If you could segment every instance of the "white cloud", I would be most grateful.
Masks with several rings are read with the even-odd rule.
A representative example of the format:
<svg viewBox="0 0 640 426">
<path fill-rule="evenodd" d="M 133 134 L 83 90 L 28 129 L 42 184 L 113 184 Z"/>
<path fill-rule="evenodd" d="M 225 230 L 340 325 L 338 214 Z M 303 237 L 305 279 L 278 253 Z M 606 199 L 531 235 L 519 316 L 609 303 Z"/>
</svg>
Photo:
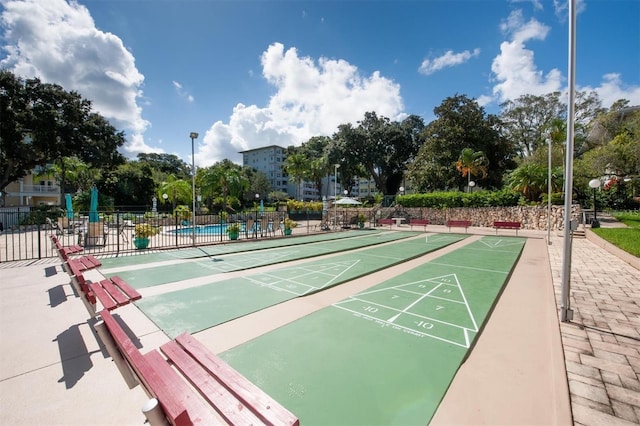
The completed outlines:
<svg viewBox="0 0 640 426">
<path fill-rule="evenodd" d="M 313 136 L 334 134 L 338 125 L 363 119 L 365 112 L 372 111 L 395 120 L 404 117 L 399 85 L 375 72 L 369 76 L 362 76 L 356 67 L 345 61 L 322 58 L 316 61 L 308 57 L 300 57 L 295 47 L 285 51 L 281 43 L 273 43 L 262 55 L 263 76 L 276 90 L 265 107 L 239 104 L 235 107 L 228 123 L 217 122 L 206 132 L 196 158 L 200 165 L 208 165 L 225 158 L 239 158 L 237 152 L 273 144 L 282 146 L 299 145 Z"/>
<path fill-rule="evenodd" d="M 535 64 L 533 51 L 526 48 L 526 42 L 533 40 L 545 40 L 550 28 L 533 19 L 525 22 L 520 11 L 515 11 L 501 24 L 501 28 L 511 40 L 502 42 L 500 48 L 501 52 L 494 59 L 491 67 L 494 79 L 498 82 L 493 89 L 493 96 L 501 102 L 518 97 L 525 94 L 541 95 L 556 91 L 561 90 L 563 81 L 561 73 L 558 69 L 553 69 L 544 74 Z"/>
<path fill-rule="evenodd" d="M 67 90 L 74 90 L 92 101 L 94 109 L 110 121 L 117 128 L 126 130 L 129 138 L 126 150 L 130 152 L 157 151 L 145 144 L 142 135 L 150 124 L 142 116 L 142 109 L 137 103 L 141 96 L 144 77 L 136 68 L 134 57 L 124 46 L 120 38 L 112 34 L 98 30 L 87 8 L 74 1 L 69 3 L 64 0 L 26 0 L 22 1 L 2 0 L 4 10 L 0 18 L 3 27 L 6 57 L 0 62 L 0 66 L 26 78 L 38 77 L 44 82 L 58 83 Z"/>
<path fill-rule="evenodd" d="M 182 85 L 178 82 L 174 80 L 172 83 L 177 93 L 181 98 L 185 99 L 190 103 L 194 102 L 194 97 L 186 91 L 184 90 Z"/>
<path fill-rule="evenodd" d="M 599 86 L 595 87 L 588 86 L 579 88 L 576 90 L 585 91 L 595 91 L 598 95 L 604 107 L 608 108 L 616 101 L 622 99 L 626 99 L 630 101 L 630 105 L 640 105 L 640 86 L 630 86 L 623 83 L 618 73 L 610 73 L 603 76 L 603 80 Z"/>
<path fill-rule="evenodd" d="M 556 17 L 562 22 L 567 21 L 569 17 L 569 2 L 565 0 L 553 0 L 554 10 Z M 586 10 L 586 4 L 584 0 L 576 0 L 576 14 L 580 14 Z"/>
<path fill-rule="evenodd" d="M 541 1 L 539 0 L 509 0 L 510 3 L 531 3 L 534 9 L 537 10 L 543 10 L 543 5 Z"/>
<path fill-rule="evenodd" d="M 441 56 L 433 59 L 425 59 L 419 68 L 419 72 L 423 74 L 428 75 L 445 68 L 455 66 L 466 62 L 472 58 L 478 57 L 481 49 L 477 48 L 472 51 L 466 50 L 459 53 L 455 53 L 450 50 Z"/>
</svg>

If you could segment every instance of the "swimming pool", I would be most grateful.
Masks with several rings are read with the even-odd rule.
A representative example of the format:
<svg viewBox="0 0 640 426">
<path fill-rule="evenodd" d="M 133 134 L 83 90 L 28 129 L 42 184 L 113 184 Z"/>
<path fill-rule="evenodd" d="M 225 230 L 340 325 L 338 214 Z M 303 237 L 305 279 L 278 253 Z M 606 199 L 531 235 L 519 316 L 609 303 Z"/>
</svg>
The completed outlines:
<svg viewBox="0 0 640 426">
<path fill-rule="evenodd" d="M 220 235 L 225 233 L 228 225 L 226 224 L 211 224 L 213 225 L 195 226 L 195 233 L 198 235 Z M 180 235 L 192 235 L 193 231 L 193 227 L 189 226 L 169 231 L 167 232 L 173 235 L 177 234 Z M 244 223 L 241 227 L 241 232 L 244 232 Z"/>
</svg>

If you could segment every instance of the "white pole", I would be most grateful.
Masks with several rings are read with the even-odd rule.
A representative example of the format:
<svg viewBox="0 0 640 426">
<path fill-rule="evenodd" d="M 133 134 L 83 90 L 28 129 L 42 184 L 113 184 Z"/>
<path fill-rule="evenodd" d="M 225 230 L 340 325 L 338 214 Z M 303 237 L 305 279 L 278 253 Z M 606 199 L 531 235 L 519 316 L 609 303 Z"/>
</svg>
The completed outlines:
<svg viewBox="0 0 640 426">
<path fill-rule="evenodd" d="M 192 243 L 194 247 L 196 245 L 195 230 L 196 225 L 195 220 L 196 199 L 195 190 L 195 182 L 196 174 L 195 165 L 194 144 L 194 140 L 198 137 L 198 133 L 192 132 L 191 131 L 190 135 L 192 147 L 192 222 Z"/>
<path fill-rule="evenodd" d="M 552 157 L 551 159 L 552 151 L 551 153 L 552 147 L 552 141 L 551 137 L 548 137 L 548 201 L 547 224 L 547 239 L 548 245 L 551 245 L 550 233 L 551 227 L 551 214 L 552 210 L 551 205 L 552 205 L 551 201 L 552 185 L 551 178 L 552 180 L 552 170 L 551 172 L 552 164 Z"/>
<path fill-rule="evenodd" d="M 570 307 L 570 286 L 571 264 L 571 213 L 573 181 L 573 154 L 574 138 L 575 102 L 575 61 L 576 31 L 575 27 L 576 23 L 576 0 L 569 0 L 569 9 L 570 13 L 569 26 L 569 45 L 568 66 L 569 70 L 567 126 L 565 177 L 564 230 L 564 243 L 562 273 L 561 290 L 561 311 L 560 316 L 562 322 L 567 322 L 573 320 L 573 313 Z"/>
<path fill-rule="evenodd" d="M 334 167 L 334 226 L 337 227 L 337 203 L 336 205 L 337 199 L 337 170 L 340 166 L 339 164 L 335 164 Z"/>
</svg>

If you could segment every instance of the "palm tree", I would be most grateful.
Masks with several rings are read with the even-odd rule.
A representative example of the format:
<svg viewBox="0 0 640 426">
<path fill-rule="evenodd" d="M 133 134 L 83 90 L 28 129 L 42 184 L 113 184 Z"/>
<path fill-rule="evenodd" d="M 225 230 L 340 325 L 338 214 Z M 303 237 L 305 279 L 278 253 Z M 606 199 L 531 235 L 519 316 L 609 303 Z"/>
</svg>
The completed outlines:
<svg viewBox="0 0 640 426">
<path fill-rule="evenodd" d="M 304 180 L 307 174 L 308 170 L 308 160 L 306 156 L 300 153 L 294 153 L 289 155 L 288 155 L 284 163 L 284 169 L 291 178 L 291 180 L 297 183 L 297 194 L 296 198 L 300 200 L 300 186 Z"/>
<path fill-rule="evenodd" d="M 172 211 L 174 211 L 177 203 L 179 201 L 186 203 L 191 200 L 192 194 L 192 186 L 190 182 L 182 179 L 178 179 L 175 175 L 172 174 L 167 177 L 167 180 L 162 182 L 159 187 L 157 192 L 158 198 L 164 200 L 163 195 L 166 194 L 168 195 L 167 199 L 172 203 Z"/>
<path fill-rule="evenodd" d="M 223 198 L 223 208 L 226 212 L 229 207 L 229 199 L 240 199 L 242 193 L 249 188 L 249 182 L 245 175 L 240 167 L 227 159 L 210 167 L 203 173 L 201 181 L 203 196 L 212 197 L 216 194 L 221 194 Z"/>
<path fill-rule="evenodd" d="M 539 197 L 547 188 L 547 168 L 539 164 L 529 163 L 531 164 L 524 164 L 511 172 L 508 179 L 510 188 L 522 193 L 528 201 L 536 201 Z"/>
<path fill-rule="evenodd" d="M 483 179 L 487 174 L 488 160 L 483 151 L 474 151 L 470 148 L 464 148 L 456 164 L 456 168 L 462 175 L 462 177 L 467 177 L 467 192 L 470 189 L 471 175 L 477 175 L 481 173 Z"/>
</svg>

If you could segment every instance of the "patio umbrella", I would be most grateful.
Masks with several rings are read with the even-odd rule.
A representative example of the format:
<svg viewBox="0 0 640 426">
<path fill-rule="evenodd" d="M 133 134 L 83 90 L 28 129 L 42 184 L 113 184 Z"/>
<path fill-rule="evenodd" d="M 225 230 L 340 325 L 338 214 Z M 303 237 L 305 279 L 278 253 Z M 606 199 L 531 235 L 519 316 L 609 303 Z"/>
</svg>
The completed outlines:
<svg viewBox="0 0 640 426">
<path fill-rule="evenodd" d="M 264 204 L 262 199 L 261 198 L 260 203 L 259 212 L 262 217 L 264 214 Z"/>
<path fill-rule="evenodd" d="M 335 202 L 336 205 L 358 205 L 362 204 L 362 203 L 352 198 L 348 197 L 344 197 Z"/>
<path fill-rule="evenodd" d="M 65 195 L 66 203 L 67 217 L 69 220 L 73 219 L 74 214 L 73 211 L 72 200 L 71 195 L 72 194 L 68 193 L 66 194 Z"/>
<path fill-rule="evenodd" d="M 99 221 L 99 217 L 97 209 L 98 209 L 98 193 L 97 188 L 93 187 L 92 186 L 91 193 L 91 197 L 89 215 L 89 222 L 97 222 Z"/>
</svg>

